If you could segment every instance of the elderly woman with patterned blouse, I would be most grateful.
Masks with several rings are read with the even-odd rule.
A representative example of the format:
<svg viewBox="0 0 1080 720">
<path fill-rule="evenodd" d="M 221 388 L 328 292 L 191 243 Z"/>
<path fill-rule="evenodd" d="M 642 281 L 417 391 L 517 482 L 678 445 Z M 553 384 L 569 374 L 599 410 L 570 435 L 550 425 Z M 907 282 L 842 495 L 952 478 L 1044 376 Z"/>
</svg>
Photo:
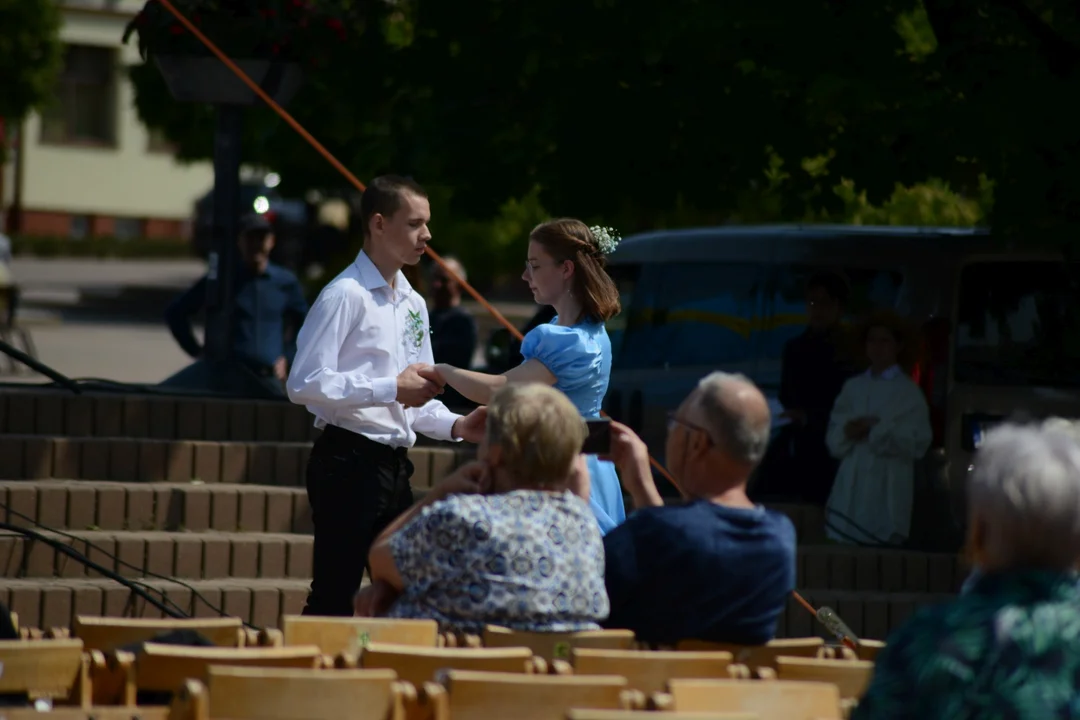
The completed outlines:
<svg viewBox="0 0 1080 720">
<path fill-rule="evenodd" d="M 604 551 L 600 531 L 587 503 L 588 470 L 580 453 L 585 437 L 585 424 L 572 402 L 552 387 L 536 384 L 513 384 L 496 391 L 488 407 L 486 436 L 478 449 L 478 460 L 461 468 L 430 491 L 425 498 L 388 527 L 375 542 L 369 556 L 373 585 L 358 595 L 355 609 L 359 615 L 380 614 L 388 596 L 394 597 L 388 617 L 437 619 L 444 631 L 477 633 L 489 624 L 530 631 L 573 631 L 598 628 L 610 610 L 604 582 Z"/>
<path fill-rule="evenodd" d="M 1042 720 L 1046 718 L 1080 718 L 1080 590 L 1075 571 L 1080 560 L 1080 442 L 1074 432 L 1054 425 L 1034 426 L 1007 425 L 990 432 L 976 456 L 969 480 L 969 546 L 977 569 L 966 592 L 950 603 L 920 611 L 889 638 L 886 648 L 877 656 L 874 678 L 852 717 L 856 720 L 895 718 L 1010 718 L 1016 720 Z"/>
</svg>

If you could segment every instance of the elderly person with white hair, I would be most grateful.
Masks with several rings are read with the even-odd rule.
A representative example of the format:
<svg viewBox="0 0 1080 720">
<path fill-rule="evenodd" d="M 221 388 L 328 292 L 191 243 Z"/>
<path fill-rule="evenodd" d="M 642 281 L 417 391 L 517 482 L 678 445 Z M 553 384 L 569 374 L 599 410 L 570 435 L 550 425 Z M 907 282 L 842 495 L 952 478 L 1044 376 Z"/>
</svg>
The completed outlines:
<svg viewBox="0 0 1080 720">
<path fill-rule="evenodd" d="M 852 717 L 856 720 L 891 718 L 1012 718 L 1019 720 L 1080 717 L 1080 589 L 1075 571 L 1080 560 L 1080 445 L 1075 432 L 1058 427 L 1005 425 L 989 433 L 975 458 L 969 481 L 969 548 L 977 570 L 968 591 L 950 603 L 921 611 L 895 632 L 877 658 L 874 679 Z"/>
</svg>

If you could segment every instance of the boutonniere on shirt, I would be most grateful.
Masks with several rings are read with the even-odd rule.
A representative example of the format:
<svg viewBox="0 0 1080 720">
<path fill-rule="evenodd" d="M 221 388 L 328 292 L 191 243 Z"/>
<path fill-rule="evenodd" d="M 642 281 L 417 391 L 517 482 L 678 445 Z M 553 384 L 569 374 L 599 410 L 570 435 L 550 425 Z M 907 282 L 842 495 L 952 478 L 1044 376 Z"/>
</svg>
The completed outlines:
<svg viewBox="0 0 1080 720">
<path fill-rule="evenodd" d="M 423 320 L 421 315 L 418 311 L 408 310 L 408 319 L 406 325 L 406 339 L 411 342 L 416 349 L 422 347 L 425 334 L 425 330 Z"/>
</svg>

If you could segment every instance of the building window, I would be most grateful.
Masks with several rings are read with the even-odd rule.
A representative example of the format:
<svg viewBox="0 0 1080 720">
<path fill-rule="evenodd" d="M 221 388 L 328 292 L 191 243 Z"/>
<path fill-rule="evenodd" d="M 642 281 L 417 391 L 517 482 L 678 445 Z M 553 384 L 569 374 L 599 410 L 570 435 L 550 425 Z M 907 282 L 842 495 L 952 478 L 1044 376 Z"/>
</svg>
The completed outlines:
<svg viewBox="0 0 1080 720">
<path fill-rule="evenodd" d="M 80 45 L 67 45 L 64 66 L 58 85 L 56 99 L 42 114 L 41 142 L 48 144 L 69 144 L 114 146 L 116 142 L 116 114 L 115 110 L 116 62 L 115 52 L 112 48 Z"/>
<path fill-rule="evenodd" d="M 84 240 L 90 236 L 92 225 L 92 217 L 83 215 L 76 215 L 71 217 L 69 233 L 71 239 L 76 240 Z"/>
<path fill-rule="evenodd" d="M 114 236 L 118 239 L 125 240 L 139 239 L 143 233 L 143 223 L 141 219 L 137 218 L 122 218 L 118 217 L 114 219 Z"/>
</svg>

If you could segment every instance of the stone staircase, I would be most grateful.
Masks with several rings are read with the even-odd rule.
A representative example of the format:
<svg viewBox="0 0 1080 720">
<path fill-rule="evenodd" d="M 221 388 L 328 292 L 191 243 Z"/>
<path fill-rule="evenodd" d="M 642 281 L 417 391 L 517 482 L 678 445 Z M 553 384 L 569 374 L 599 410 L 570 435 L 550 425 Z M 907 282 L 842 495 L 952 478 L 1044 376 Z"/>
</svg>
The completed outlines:
<svg viewBox="0 0 1080 720">
<path fill-rule="evenodd" d="M 259 627 L 276 626 L 281 613 L 298 613 L 304 605 L 311 572 L 311 520 L 304 490 L 304 470 L 315 430 L 306 409 L 282 402 L 96 393 L 76 395 L 64 390 L 0 388 L 0 521 L 34 529 L 114 572 L 163 593 L 170 604 L 193 616 L 211 617 L 226 612 Z M 920 606 L 951 597 L 967 572 L 953 555 L 851 548 L 825 544 L 820 509 L 801 506 L 776 506 L 791 517 L 799 533 L 798 588 L 814 606 L 829 605 L 860 635 L 881 639 Z M 44 628 L 69 625 L 73 614 L 160 616 L 162 612 L 115 581 L 87 568 L 47 543 L 0 530 L 0 599 L 17 612 L 23 625 Z M 474 453 L 472 446 L 427 441 L 409 452 L 416 469 L 413 484 L 418 495 Z M 780 636 L 805 636 L 821 632 L 809 613 L 792 599 L 782 621 Z"/>
</svg>

